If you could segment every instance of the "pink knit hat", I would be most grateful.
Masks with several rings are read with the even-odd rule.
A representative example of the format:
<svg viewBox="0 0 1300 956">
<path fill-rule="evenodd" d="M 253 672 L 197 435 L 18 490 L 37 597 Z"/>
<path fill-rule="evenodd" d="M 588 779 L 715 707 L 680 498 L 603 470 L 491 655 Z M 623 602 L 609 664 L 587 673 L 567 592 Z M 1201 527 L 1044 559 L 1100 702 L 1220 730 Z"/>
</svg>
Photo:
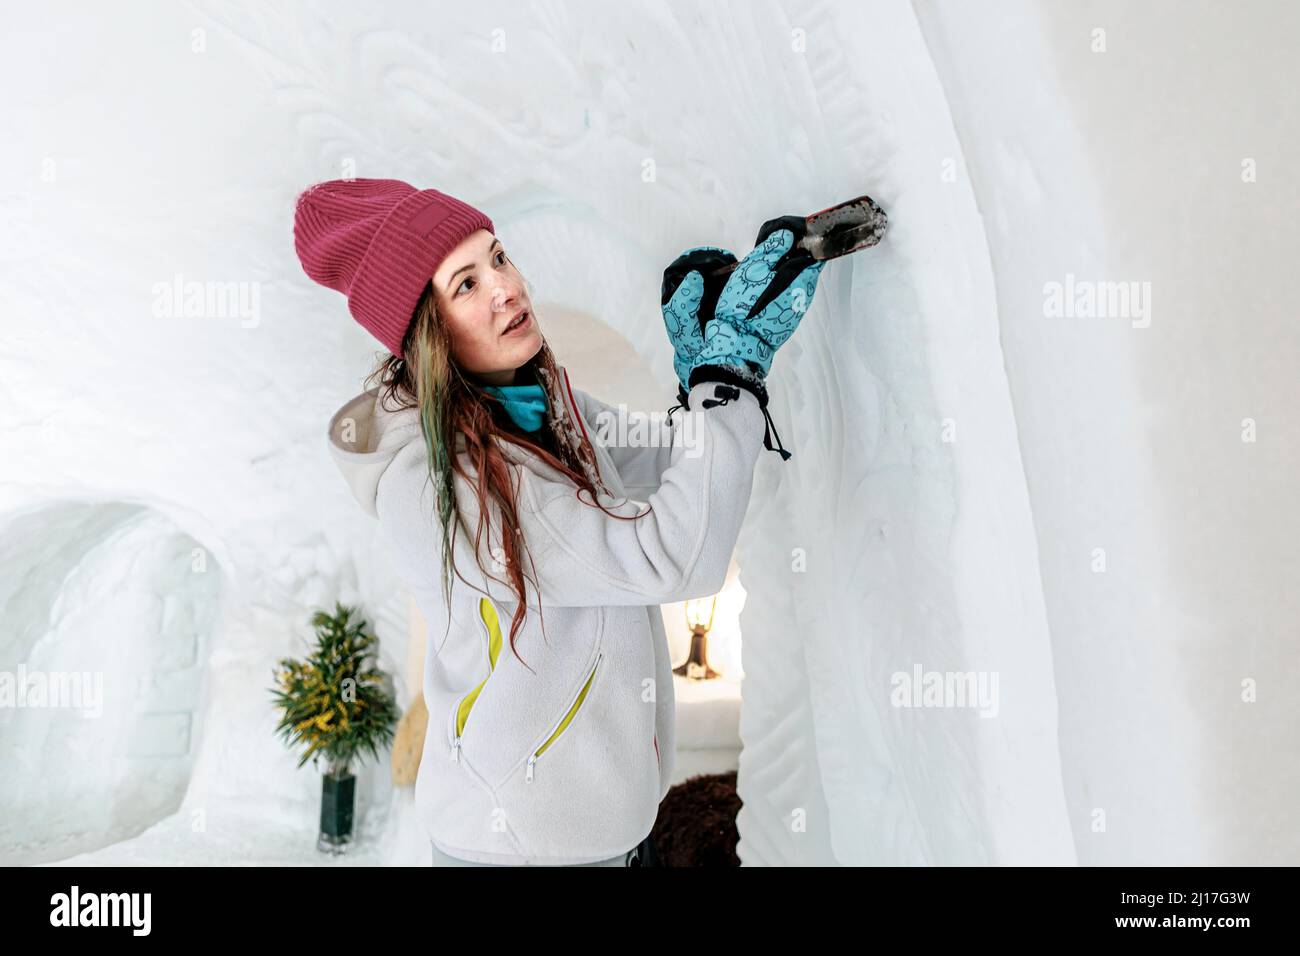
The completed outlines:
<svg viewBox="0 0 1300 956">
<path fill-rule="evenodd" d="M 401 346 L 422 293 L 439 264 L 464 238 L 480 228 L 495 232 L 491 220 L 476 208 L 434 189 L 419 190 L 399 180 L 358 178 L 325 181 L 306 188 L 297 198 L 293 230 L 295 250 L 307 275 L 317 283 L 346 294 L 351 315 L 395 355 L 402 356 Z"/>
</svg>

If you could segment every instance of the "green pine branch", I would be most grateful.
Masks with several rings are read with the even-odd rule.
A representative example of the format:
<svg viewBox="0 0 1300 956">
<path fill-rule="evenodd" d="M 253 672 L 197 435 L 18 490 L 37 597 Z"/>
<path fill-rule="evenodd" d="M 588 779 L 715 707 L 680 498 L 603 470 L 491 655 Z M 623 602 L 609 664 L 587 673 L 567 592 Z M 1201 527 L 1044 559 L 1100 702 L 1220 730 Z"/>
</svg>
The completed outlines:
<svg viewBox="0 0 1300 956">
<path fill-rule="evenodd" d="M 384 688 L 385 674 L 370 663 L 371 654 L 377 654 L 377 639 L 368 633 L 366 620 L 354 616 L 357 609 L 336 603 L 333 614 L 318 609 L 310 619 L 316 633 L 316 646 L 306 660 L 280 659 L 273 675 L 277 685 L 270 690 L 281 716 L 275 730 L 289 746 L 305 748 L 298 765 L 299 769 L 309 760 L 325 759 L 330 770 L 346 770 L 363 751 L 378 759 L 378 748 L 391 745 L 399 715 L 393 697 Z"/>
</svg>

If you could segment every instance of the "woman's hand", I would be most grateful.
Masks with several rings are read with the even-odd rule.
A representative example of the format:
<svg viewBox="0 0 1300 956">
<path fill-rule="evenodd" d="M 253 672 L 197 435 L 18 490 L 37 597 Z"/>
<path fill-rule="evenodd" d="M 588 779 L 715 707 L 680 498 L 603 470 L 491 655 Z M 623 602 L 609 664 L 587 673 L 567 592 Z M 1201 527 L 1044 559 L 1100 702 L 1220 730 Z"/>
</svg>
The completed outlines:
<svg viewBox="0 0 1300 956">
<path fill-rule="evenodd" d="M 720 268 L 737 262 L 736 256 L 728 250 L 719 247 L 703 246 L 686 250 L 664 270 L 661 292 L 661 307 L 668 336 L 674 347 L 674 367 L 682 389 L 689 392 L 689 373 L 698 363 L 698 355 L 705 345 L 706 326 L 713 317 L 715 304 L 722 289 L 721 280 L 715 280 L 711 289 L 704 278 Z"/>
<path fill-rule="evenodd" d="M 783 228 L 773 232 L 739 263 L 725 285 L 704 334 L 706 340 L 695 352 L 690 368 L 706 365 L 747 366 L 760 377 L 765 379 L 776 350 L 792 335 L 811 303 L 824 260 L 814 261 L 791 276 L 786 264 L 794 260 L 796 271 L 800 262 L 787 255 L 794 244 L 794 232 Z M 690 386 L 688 369 L 685 386 Z"/>
</svg>

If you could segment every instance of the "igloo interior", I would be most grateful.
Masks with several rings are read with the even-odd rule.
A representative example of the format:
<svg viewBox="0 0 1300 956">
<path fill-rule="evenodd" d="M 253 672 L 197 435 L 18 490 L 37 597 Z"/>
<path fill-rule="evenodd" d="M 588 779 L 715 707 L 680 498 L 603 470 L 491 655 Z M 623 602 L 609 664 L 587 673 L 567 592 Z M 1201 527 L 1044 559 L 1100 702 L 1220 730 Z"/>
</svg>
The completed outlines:
<svg viewBox="0 0 1300 956">
<path fill-rule="evenodd" d="M 870 193 L 891 215 L 882 245 L 827 265 L 812 310 L 772 367 L 772 414 L 792 460 L 761 454 L 719 624 L 717 656 L 744 705 L 679 697 L 679 774 L 737 767 L 743 865 L 1296 863 L 1300 839 L 1289 809 L 1298 777 L 1295 653 L 1294 358 L 1300 338 L 1285 308 L 1300 281 L 1281 265 L 1297 246 L 1294 181 L 1277 170 L 1300 137 L 1269 118 L 1296 113 L 1292 88 L 1258 105 L 1282 45 L 1265 21 L 1210 10 L 1170 23 L 1166 4 L 869 3 L 467 5 L 295 8 L 238 3 L 12 10 L 3 61 L 13 139 L 5 152 L 1 380 L 9 407 L 0 436 L 0 670 L 102 672 L 100 720 L 20 707 L 0 708 L 0 860 L 25 864 L 427 864 L 428 848 L 408 787 L 393 787 L 385 761 L 360 768 L 358 844 L 337 862 L 315 851 L 321 785 L 272 734 L 266 690 L 274 661 L 300 651 L 311 610 L 338 600 L 365 608 L 403 707 L 419 689 L 409 603 L 373 521 L 357 508 L 326 453 L 325 422 L 375 365 L 376 345 L 335 295 L 304 278 L 289 235 L 294 196 L 308 183 L 340 176 L 387 176 L 444 189 L 488 209 L 530 284 L 548 340 L 577 386 L 609 403 L 662 412 L 675 403 L 675 377 L 657 299 L 662 268 L 683 248 L 708 243 L 746 251 L 760 222 Z M 893 676 L 918 670 L 996 675 L 997 709 L 897 707 Z M 1043 305 L 1047 282 L 1147 282 L 1146 308 L 1129 317 L 1050 316 Z M 193 315 L 158 303 L 186 283 L 237 284 L 236 308 Z M 680 607 L 664 608 L 677 661 L 686 647 Z M 1189 61 L 1211 79 L 1188 86 Z"/>
</svg>

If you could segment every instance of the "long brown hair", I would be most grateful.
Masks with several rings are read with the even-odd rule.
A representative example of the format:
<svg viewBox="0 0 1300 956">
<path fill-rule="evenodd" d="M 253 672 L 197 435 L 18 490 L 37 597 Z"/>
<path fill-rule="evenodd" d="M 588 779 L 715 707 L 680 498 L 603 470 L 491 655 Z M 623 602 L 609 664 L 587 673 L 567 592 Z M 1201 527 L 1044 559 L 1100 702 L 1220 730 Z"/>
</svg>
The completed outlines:
<svg viewBox="0 0 1300 956">
<path fill-rule="evenodd" d="M 533 436 L 514 426 L 507 416 L 499 423 L 489 402 L 501 407 L 495 397 L 467 378 L 452 357 L 451 332 L 438 313 L 431 281 L 425 288 L 403 342 L 403 357 L 388 355 L 366 379 L 367 386 L 378 380 L 385 409 L 418 408 L 427 452 L 430 478 L 436 484 L 438 515 L 443 531 L 442 582 L 450 619 L 450 571 L 467 585 L 485 595 L 455 569 L 454 536 L 459 528 L 469 533 L 457 504 L 452 476 L 456 472 L 474 487 L 479 507 L 479 519 L 474 538 L 477 563 L 485 575 L 499 581 L 483 567 L 480 547 L 486 524 L 490 535 L 489 497 L 498 503 L 503 519 L 502 545 L 509 586 L 518 602 L 509 633 L 510 648 L 516 655 L 514 639 L 528 612 L 519 543 L 524 538 L 518 519 L 516 490 L 511 481 L 511 465 L 502 453 L 499 442 L 510 441 L 530 451 L 575 483 L 575 495 L 586 489 L 596 507 L 619 520 L 636 520 L 650 511 L 633 516 L 615 515 L 599 503 L 598 493 L 610 494 L 600 477 L 594 452 L 584 425 L 573 422 L 563 396 L 568 386 L 544 337 L 538 352 L 523 368 L 534 373 L 546 396 L 548 408 L 542 428 Z M 457 434 L 465 438 L 464 454 L 472 464 L 477 477 L 471 477 L 454 448 Z M 539 592 L 530 550 L 534 589 Z"/>
</svg>

